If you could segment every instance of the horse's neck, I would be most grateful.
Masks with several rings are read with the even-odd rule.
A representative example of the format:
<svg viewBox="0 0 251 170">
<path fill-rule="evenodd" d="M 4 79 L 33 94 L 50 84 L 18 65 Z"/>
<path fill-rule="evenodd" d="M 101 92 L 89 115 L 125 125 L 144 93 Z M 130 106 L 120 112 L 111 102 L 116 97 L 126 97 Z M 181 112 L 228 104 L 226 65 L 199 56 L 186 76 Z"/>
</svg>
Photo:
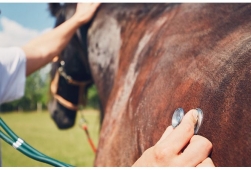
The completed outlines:
<svg viewBox="0 0 251 170">
<path fill-rule="evenodd" d="M 106 4 L 100 9 L 89 31 L 89 59 L 93 76 L 99 92 L 106 115 L 100 137 L 100 151 L 96 163 L 102 163 L 108 165 L 131 165 L 140 154 L 157 141 L 171 121 L 171 113 L 178 107 L 182 107 L 187 111 L 193 108 L 200 107 L 207 112 L 200 132 L 212 141 L 215 149 L 212 155 L 217 165 L 226 166 L 239 165 L 243 162 L 247 163 L 249 158 L 243 154 L 245 149 L 251 145 L 240 145 L 241 141 L 245 141 L 245 136 L 237 135 L 233 130 L 234 124 L 242 127 L 243 133 L 248 133 L 249 121 L 251 117 L 249 113 L 250 106 L 247 102 L 251 98 L 247 95 L 250 72 L 250 48 L 251 8 L 249 4 L 183 4 L 170 6 L 165 4 L 151 4 L 147 5 L 139 4 L 133 6 L 113 5 Z M 235 143 L 237 143 L 243 157 L 242 161 L 226 152 L 230 150 L 236 154 Z M 241 109 L 243 118 L 239 121 L 238 109 Z M 106 153 L 110 155 L 109 160 L 105 158 Z M 224 145 L 225 139 L 229 141 Z"/>
<path fill-rule="evenodd" d="M 89 61 L 94 79 L 95 83 L 97 86 L 102 103 L 103 106 L 106 106 L 106 102 L 111 95 L 114 83 L 122 84 L 125 82 L 120 79 L 125 76 L 129 79 L 133 79 L 133 73 L 136 68 L 136 62 L 138 55 L 135 59 L 131 59 L 132 55 L 126 51 L 121 52 L 121 48 L 126 45 L 127 47 L 131 45 L 131 37 L 124 37 L 128 36 L 128 32 L 132 32 L 136 30 L 134 30 L 133 26 L 138 26 L 138 19 L 143 20 L 147 14 L 148 14 L 152 7 L 156 6 L 161 8 L 162 12 L 171 4 L 157 4 L 153 5 L 149 4 L 106 4 L 108 5 L 103 5 L 95 19 L 88 33 L 89 37 L 88 47 L 89 55 Z M 133 64 L 130 66 L 129 75 L 124 75 L 128 70 L 127 66 L 131 60 L 134 60 Z M 120 67 L 126 66 L 126 67 L 123 73 L 117 71 L 122 69 L 124 69 Z M 138 47 L 133 44 L 132 45 L 133 49 Z M 129 87 L 134 83 L 131 81 Z M 145 44 L 141 44 L 142 48 Z M 132 27 L 128 27 L 128 26 L 132 25 Z"/>
<path fill-rule="evenodd" d="M 144 4 L 107 4 L 102 6 L 89 32 L 89 41 L 88 43 L 89 57 L 92 73 L 99 91 L 99 94 L 104 107 L 113 89 L 116 91 L 121 91 L 113 88 L 115 82 L 120 88 L 123 83 L 129 91 L 134 83 L 140 62 L 144 61 L 142 58 L 150 53 L 155 58 L 164 58 L 163 51 L 169 50 L 169 60 L 179 60 L 180 56 L 188 58 L 185 62 L 190 62 L 196 54 L 201 52 L 210 53 L 210 49 L 219 48 L 220 42 L 224 47 L 224 42 L 232 40 L 228 35 L 233 35 L 232 31 L 238 28 L 242 21 L 243 12 L 247 12 L 245 5 L 239 4 L 235 5 L 231 4 Z M 174 48 L 165 48 L 163 44 L 174 43 Z M 229 22 L 229 28 L 220 27 L 224 23 Z M 157 44 L 155 50 L 148 44 Z M 145 68 L 146 72 L 153 68 Z M 150 46 L 146 50 L 145 46 Z M 214 60 L 213 56 L 209 60 Z M 242 6 L 243 10 L 239 10 Z M 212 39 L 207 39 L 208 36 Z M 170 37 L 165 38 L 161 36 Z"/>
</svg>

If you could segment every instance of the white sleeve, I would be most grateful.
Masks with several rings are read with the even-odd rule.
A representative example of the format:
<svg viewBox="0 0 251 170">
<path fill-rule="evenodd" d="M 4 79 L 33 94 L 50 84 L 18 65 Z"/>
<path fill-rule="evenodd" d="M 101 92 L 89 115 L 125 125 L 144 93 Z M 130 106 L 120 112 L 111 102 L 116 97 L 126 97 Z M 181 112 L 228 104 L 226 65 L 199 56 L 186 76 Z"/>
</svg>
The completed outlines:
<svg viewBox="0 0 251 170">
<path fill-rule="evenodd" d="M 20 98 L 24 95 L 25 84 L 26 76 L 26 57 L 24 51 L 19 47 L 11 47 L 9 48 L 0 48 L 0 104 L 14 100 Z"/>
</svg>

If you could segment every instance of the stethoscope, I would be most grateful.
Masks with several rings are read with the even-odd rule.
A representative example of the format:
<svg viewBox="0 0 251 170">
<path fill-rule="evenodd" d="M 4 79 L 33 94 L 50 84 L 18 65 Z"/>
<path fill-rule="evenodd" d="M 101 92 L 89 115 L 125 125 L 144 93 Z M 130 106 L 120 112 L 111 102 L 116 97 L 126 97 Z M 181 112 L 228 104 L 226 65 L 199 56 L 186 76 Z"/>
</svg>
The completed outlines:
<svg viewBox="0 0 251 170">
<path fill-rule="evenodd" d="M 34 148 L 27 143 L 16 135 L 7 125 L 0 117 L 0 125 L 5 131 L 9 136 L 9 137 L 4 133 L 0 130 L 0 138 L 4 140 L 7 143 L 12 146 L 20 152 L 29 157 L 40 162 L 45 162 L 43 163 L 49 164 L 56 167 L 73 167 L 73 166 L 62 162 L 45 155 Z"/>
<path fill-rule="evenodd" d="M 12 146 L 19 151 L 32 159 L 49 164 L 56 167 L 73 167 L 73 166 L 62 162 L 45 155 L 34 148 L 27 143 L 16 135 L 7 125 L 0 117 L 0 125 L 5 131 L 9 136 L 9 137 L 4 133 L 0 130 L 0 138 L 4 140 L 7 143 Z M 172 118 L 172 124 L 173 128 L 175 128 L 179 125 L 182 120 L 184 116 L 184 110 L 181 108 L 179 108 L 174 111 Z M 201 109 L 197 108 L 198 114 L 198 119 L 194 129 L 194 134 L 197 134 L 200 127 L 202 123 L 203 117 L 203 113 Z"/>
<path fill-rule="evenodd" d="M 172 117 L 172 127 L 175 128 L 180 124 L 184 116 L 184 110 L 181 108 L 179 108 L 175 110 Z M 199 130 L 199 129 L 201 126 L 203 118 L 203 112 L 200 108 L 196 108 L 196 109 L 198 113 L 198 117 L 197 121 L 195 125 L 194 132 L 194 134 L 197 134 Z"/>
</svg>

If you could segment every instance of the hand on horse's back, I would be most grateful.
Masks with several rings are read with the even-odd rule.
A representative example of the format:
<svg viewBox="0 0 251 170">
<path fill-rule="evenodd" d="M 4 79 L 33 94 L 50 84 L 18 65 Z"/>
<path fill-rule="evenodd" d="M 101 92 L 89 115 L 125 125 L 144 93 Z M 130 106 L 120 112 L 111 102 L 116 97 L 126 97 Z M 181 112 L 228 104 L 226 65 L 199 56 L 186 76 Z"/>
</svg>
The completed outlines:
<svg viewBox="0 0 251 170">
<path fill-rule="evenodd" d="M 212 160 L 207 156 L 210 154 L 212 147 L 212 143 L 207 139 L 203 137 L 198 135 L 194 135 L 194 127 L 197 121 L 198 114 L 196 110 L 190 110 L 184 117 L 180 125 L 175 129 L 171 126 L 168 127 L 158 142 L 152 147 L 146 150 L 139 159 L 135 162 L 133 166 L 214 166 Z"/>
</svg>

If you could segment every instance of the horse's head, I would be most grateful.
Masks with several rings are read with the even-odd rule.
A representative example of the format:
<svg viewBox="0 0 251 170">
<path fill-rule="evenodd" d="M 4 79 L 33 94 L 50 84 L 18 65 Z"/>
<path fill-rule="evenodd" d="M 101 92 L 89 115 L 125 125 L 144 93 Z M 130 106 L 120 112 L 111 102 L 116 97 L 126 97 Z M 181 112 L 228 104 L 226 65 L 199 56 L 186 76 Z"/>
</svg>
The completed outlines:
<svg viewBox="0 0 251 170">
<path fill-rule="evenodd" d="M 72 127 L 75 123 L 76 113 L 78 109 L 79 105 L 84 105 L 86 100 L 87 88 L 92 84 L 92 79 L 88 63 L 86 43 L 86 38 L 87 28 L 88 27 L 84 26 L 77 30 L 77 31 L 70 41 L 64 50 L 56 57 L 52 63 L 52 68 L 50 73 L 51 77 L 51 83 L 50 87 L 51 97 L 48 107 L 52 118 L 60 129 L 64 129 Z M 76 4 L 66 4 L 62 5 L 58 4 L 49 4 L 50 10 L 52 15 L 56 17 L 56 27 L 62 23 L 73 15 L 75 11 Z"/>
</svg>

